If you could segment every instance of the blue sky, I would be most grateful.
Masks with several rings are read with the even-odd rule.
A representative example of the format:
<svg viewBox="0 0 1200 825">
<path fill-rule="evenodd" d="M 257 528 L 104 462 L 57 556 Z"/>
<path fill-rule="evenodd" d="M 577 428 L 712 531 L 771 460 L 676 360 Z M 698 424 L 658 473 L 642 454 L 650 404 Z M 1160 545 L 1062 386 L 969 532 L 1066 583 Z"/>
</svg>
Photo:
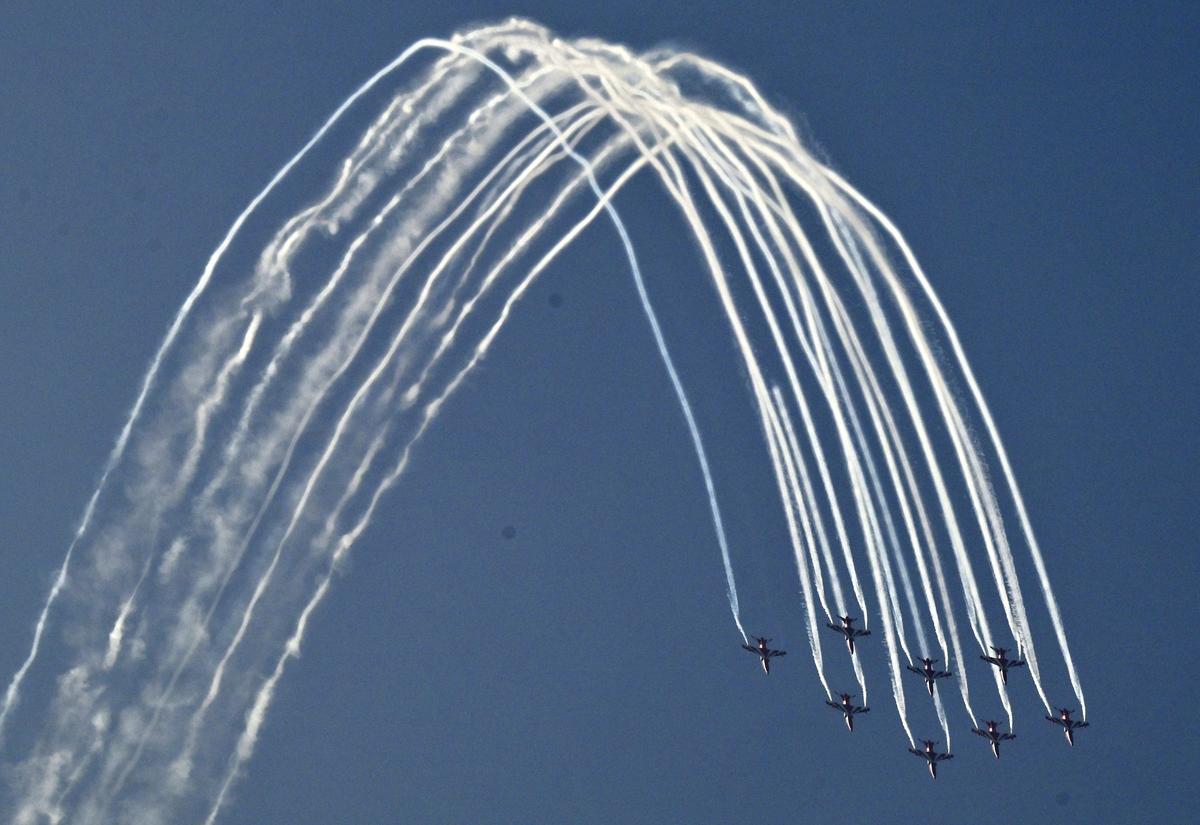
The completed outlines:
<svg viewBox="0 0 1200 825">
<path fill-rule="evenodd" d="M 744 70 L 904 230 L 957 324 L 1025 490 L 1086 687 L 1093 724 L 1072 753 L 1045 722 L 1029 683 L 1016 677 L 1018 739 L 997 764 L 957 714 L 956 758 L 934 786 L 910 756 L 890 710 L 872 714 L 850 738 L 827 708 L 804 655 L 801 609 L 769 469 L 729 343 L 689 333 L 717 311 L 708 296 L 661 288 L 662 315 L 710 442 L 750 625 L 796 650 L 766 681 L 738 649 L 695 459 L 611 231 L 593 231 L 542 280 L 470 386 L 450 405 L 324 607 L 283 688 L 228 823 L 886 821 L 931 810 L 936 821 L 1177 822 L 1200 801 L 1184 774 L 1200 757 L 1194 738 L 1172 734 L 1171 716 L 1189 723 L 1197 700 L 1196 588 L 1197 250 L 1197 12 L 1193 6 L 995 7 L 757 4 L 731 12 L 724 3 L 603 3 L 593 7 L 543 3 L 357 4 L 350 9 L 252 4 L 86 11 L 30 4 L 7 13 L 0 31 L 0 382 L 1 670 L 10 674 L 26 652 L 30 625 L 147 363 L 175 311 L 233 217 L 349 91 L 413 40 L 519 12 L 565 35 L 594 35 L 640 48 L 675 43 Z M 643 231 L 639 246 L 651 283 L 665 284 L 696 256 L 679 231 Z M 617 204 L 644 227 L 660 213 L 653 203 Z"/>
</svg>

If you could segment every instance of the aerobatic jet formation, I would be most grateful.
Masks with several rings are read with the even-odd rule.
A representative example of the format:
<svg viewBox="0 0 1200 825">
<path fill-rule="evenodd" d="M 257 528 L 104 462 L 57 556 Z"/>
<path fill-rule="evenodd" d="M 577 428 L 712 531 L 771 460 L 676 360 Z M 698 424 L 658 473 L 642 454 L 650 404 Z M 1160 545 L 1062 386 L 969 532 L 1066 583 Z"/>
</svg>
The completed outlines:
<svg viewBox="0 0 1200 825">
<path fill-rule="evenodd" d="M 933 668 L 933 664 L 939 659 L 924 658 L 920 659 L 923 664 L 921 668 L 910 665 L 906 666 L 908 670 L 922 677 L 925 681 L 930 696 L 933 696 L 934 690 L 934 683 L 936 679 L 947 678 L 953 674 L 949 671 L 943 671 Z"/>
<path fill-rule="evenodd" d="M 1059 717 L 1046 716 L 1045 718 L 1052 723 L 1061 726 L 1064 730 L 1067 741 L 1072 747 L 1074 743 L 1073 731 L 1079 728 L 1088 727 L 1089 723 L 1085 721 L 1073 720 L 1070 718 L 1073 711 L 1065 708 L 1059 708 Z"/>
<path fill-rule="evenodd" d="M 936 752 L 935 746 L 935 740 L 923 740 L 923 748 L 908 748 L 909 752 L 927 761 L 929 770 L 933 779 L 937 779 L 937 762 L 948 760 L 953 758 L 953 754 Z"/>
<path fill-rule="evenodd" d="M 756 645 L 742 644 L 743 649 L 758 655 L 764 672 L 769 675 L 770 669 L 770 659 L 786 655 L 786 651 L 769 649 L 766 644 L 772 639 L 760 637 L 755 637 Z"/>
<path fill-rule="evenodd" d="M 980 655 L 981 659 L 997 667 L 1000 671 L 1002 683 L 1007 686 L 1008 670 L 1013 667 L 1025 666 L 1025 661 L 1020 659 L 1009 659 L 1006 655 L 1007 648 L 997 647 L 990 647 L 996 653 L 996 657 Z"/>
<path fill-rule="evenodd" d="M 857 714 L 869 712 L 869 707 L 854 705 L 851 701 L 853 694 L 841 693 L 841 702 L 835 702 L 830 700 L 826 700 L 826 704 L 842 713 L 849 731 L 853 733 L 854 727 L 853 717 Z"/>
<path fill-rule="evenodd" d="M 842 624 L 827 623 L 827 627 L 844 636 L 851 656 L 855 653 L 855 638 L 871 635 L 869 630 L 853 628 L 853 623 L 857 620 L 853 617 L 847 616 L 843 616 L 838 618 Z"/>
<path fill-rule="evenodd" d="M 996 721 L 986 721 L 986 729 L 972 728 L 974 733 L 988 739 L 990 742 L 992 750 L 996 759 L 1000 758 L 999 745 L 1000 742 L 1015 739 L 1015 734 L 999 732 Z"/>
<path fill-rule="evenodd" d="M 853 701 L 854 694 L 838 692 L 839 700 L 827 699 L 824 704 L 842 714 L 848 731 L 854 732 L 854 716 L 870 712 L 870 707 L 857 705 Z M 935 666 L 939 660 L 935 658 L 921 657 L 921 666 L 907 665 L 907 669 L 923 679 L 930 696 L 934 696 L 935 681 L 953 676 L 953 670 L 938 670 Z M 995 759 L 1000 759 L 1000 743 L 1015 740 L 1016 734 L 1000 730 L 998 721 L 986 720 L 983 728 L 971 727 L 972 732 L 988 741 Z M 925 760 L 932 778 L 936 780 L 938 763 L 954 758 L 953 753 L 936 751 L 936 740 L 921 740 L 921 747 L 910 747 L 908 752 Z M 770 638 L 752 637 L 755 644 L 743 644 L 742 648 L 758 656 L 764 672 L 769 675 L 771 658 L 786 655 L 786 651 L 769 648 Z M 839 625 L 831 622 L 826 625 L 843 636 L 852 655 L 855 653 L 854 639 L 870 635 L 870 631 L 854 628 L 855 617 L 841 616 Z M 1007 648 L 991 647 L 995 655 L 979 657 L 997 668 L 1006 686 L 1008 669 L 1025 665 L 1025 660 L 1007 657 Z M 1063 728 L 1069 744 L 1074 745 L 1074 730 L 1089 726 L 1089 722 L 1071 719 L 1072 709 L 1060 708 L 1057 716 L 1045 716 L 1046 720 Z"/>
<path fill-rule="evenodd" d="M 55 574 L 43 546 L 26 561 L 41 598 L 36 621 L 3 613 L 5 683 L 0 684 L 0 823 L 214 823 L 229 812 L 257 752 L 274 739 L 287 678 L 325 679 L 319 668 L 293 664 L 320 617 L 329 622 L 341 572 L 365 540 L 384 541 L 396 507 L 423 500 L 422 474 L 463 424 L 509 368 L 524 387 L 540 377 L 526 363 L 554 344 L 546 316 L 514 309 L 547 279 L 583 278 L 597 319 L 636 325 L 636 358 L 658 360 L 624 390 L 671 433 L 671 459 L 660 475 L 698 500 L 665 529 L 646 533 L 642 511 L 621 524 L 637 553 L 665 552 L 676 575 L 625 593 L 625 600 L 673 622 L 640 628 L 643 644 L 620 650 L 626 670 L 605 673 L 611 685 L 648 667 L 706 682 L 716 708 L 752 749 L 822 718 L 814 698 L 834 708 L 853 733 L 857 716 L 885 707 L 851 744 L 884 743 L 889 764 L 904 747 L 927 762 L 931 777 L 971 725 L 983 726 L 972 700 L 1013 729 L 1021 698 L 1072 737 L 1086 723 L 1042 699 L 1051 695 L 1089 714 L 1047 568 L 1069 571 L 1082 550 L 1044 559 L 1027 510 L 1053 511 L 1050 503 L 1024 499 L 985 397 L 996 383 L 971 367 L 935 282 L 957 283 L 953 266 L 922 267 L 902 230 L 845 176 L 804 125 L 767 102 L 782 95 L 709 58 L 667 45 L 644 52 L 598 40 L 562 37 L 530 20 L 511 16 L 441 37 L 422 37 L 359 85 L 319 125 L 287 124 L 306 143 L 272 175 L 257 164 L 281 151 L 248 145 L 250 178 L 267 180 L 225 232 L 153 353 L 117 436 L 109 442 L 79 520 L 47 527 L 67 547 Z M 604 534 L 552 542 L 559 571 L 625 573 L 624 555 L 603 553 Z M 747 696 L 736 704 L 720 693 L 728 687 L 668 639 L 683 630 L 691 651 L 701 633 Z M 531 633 L 526 641 L 539 668 L 571 666 L 599 643 L 568 649 Z M 888 789 L 888 819 L 945 820 L 937 800 L 903 800 Z M 560 432 L 580 443 L 564 470 L 606 453 L 580 422 Z M 867 763 L 846 750 L 827 769 L 852 794 Z M 775 628 L 792 639 L 793 664 L 781 674 L 772 661 L 787 654 L 745 630 Z M 1003 820 L 1007 787 L 991 787 L 972 812 Z M 705 601 L 729 602 L 723 636 L 695 614 Z M 737 637 L 773 679 L 760 684 L 730 652 Z M 501 542 L 518 538 L 518 527 L 490 511 L 479 526 Z M 578 500 L 620 477 L 596 474 L 566 491 Z M 438 638 L 456 652 L 436 661 L 453 679 L 467 642 Z M 554 727 L 551 755 L 568 756 L 578 732 Z M 526 429 L 493 437 L 511 457 L 527 447 Z M 591 380 L 594 359 L 581 359 L 576 379 L 600 393 L 611 383 Z M 800 704 L 793 724 L 777 724 L 775 699 Z M 771 781 L 747 772 L 754 800 L 774 794 Z M 932 701 L 914 700 L 906 665 L 924 681 Z M 752 602 L 739 597 L 735 569 L 753 577 Z M 692 731 L 709 752 L 731 750 L 704 730 Z M 1029 658 L 1016 690 L 1006 691 L 1008 671 Z M 1043 784 L 1052 771 L 1033 763 L 1023 777 Z M 1112 666 L 1112 655 L 1092 646 L 1095 671 Z M 472 512 L 472 488 L 445 506 Z M 1021 349 L 1009 355 L 1023 365 L 1047 360 Z M 912 732 L 943 735 L 945 754 Z M 848 661 L 837 652 L 822 623 L 848 646 Z M 573 405 L 540 411 L 573 422 Z M 941 221 L 912 245 L 933 246 Z M 994 754 L 1010 736 L 988 728 Z M 857 688 L 863 706 L 829 686 Z M 687 522 L 710 514 L 711 533 Z M 335 620 L 323 639 L 344 637 Z"/>
</svg>

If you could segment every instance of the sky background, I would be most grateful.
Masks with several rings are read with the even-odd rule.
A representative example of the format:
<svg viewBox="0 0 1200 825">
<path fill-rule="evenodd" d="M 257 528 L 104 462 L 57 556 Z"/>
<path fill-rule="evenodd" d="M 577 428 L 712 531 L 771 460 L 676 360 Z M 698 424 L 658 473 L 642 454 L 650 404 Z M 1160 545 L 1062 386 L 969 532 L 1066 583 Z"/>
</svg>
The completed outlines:
<svg viewBox="0 0 1200 825">
<path fill-rule="evenodd" d="M 705 334 L 718 315 L 710 292 L 671 287 L 696 252 L 659 202 L 621 202 L 707 438 L 731 538 L 747 628 L 794 650 L 766 680 L 738 645 L 696 460 L 611 228 L 600 223 L 539 282 L 479 371 L 447 408 L 322 609 L 285 682 L 227 823 L 879 822 L 929 815 L 929 821 L 1185 822 L 1200 800 L 1191 772 L 1200 761 L 1194 730 L 1200 657 L 1197 641 L 1197 371 L 1200 13 L 1194 4 L 952 4 L 658 3 L 429 3 L 144 5 L 79 11 L 73 4 L 9 3 L 0 15 L 0 662 L 5 681 L 26 654 L 33 620 L 155 347 L 230 221 L 352 89 L 417 38 L 521 13 L 566 36 L 593 35 L 642 49 L 671 43 L 743 70 L 904 231 L 957 325 L 1025 491 L 1088 697 L 1091 722 L 1072 752 L 1046 722 L 1026 673 L 1013 676 L 1018 736 L 997 764 L 951 699 L 957 756 L 934 785 L 905 748 L 878 662 L 871 665 L 874 711 L 850 737 L 821 694 L 803 645 L 802 609 L 773 478 L 729 339 Z M 977 664 L 976 710 L 998 715 Z M 831 636 L 826 661 L 850 673 Z M 1051 700 L 1069 695 L 1062 676 L 1050 680 Z"/>
</svg>

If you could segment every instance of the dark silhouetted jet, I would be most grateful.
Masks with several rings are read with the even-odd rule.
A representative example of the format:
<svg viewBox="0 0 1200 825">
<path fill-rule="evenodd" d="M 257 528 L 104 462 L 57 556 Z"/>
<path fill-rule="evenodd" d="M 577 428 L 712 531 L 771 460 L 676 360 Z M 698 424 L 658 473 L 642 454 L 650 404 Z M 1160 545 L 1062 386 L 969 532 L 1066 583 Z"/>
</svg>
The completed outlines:
<svg viewBox="0 0 1200 825">
<path fill-rule="evenodd" d="M 1067 740 L 1072 747 L 1074 743 L 1073 731 L 1078 728 L 1088 727 L 1089 723 L 1085 721 L 1077 721 L 1070 718 L 1072 710 L 1064 708 L 1059 708 L 1059 717 L 1045 716 L 1047 720 L 1063 728 Z"/>
<path fill-rule="evenodd" d="M 846 641 L 849 650 L 852 655 L 855 653 L 855 638 L 866 636 L 870 635 L 870 631 L 862 629 L 855 629 L 853 625 L 855 618 L 848 616 L 839 617 L 841 624 L 827 623 L 827 627 L 843 635 Z"/>
<path fill-rule="evenodd" d="M 772 658 L 786 655 L 786 651 L 768 649 L 767 644 L 770 640 L 769 638 L 755 637 L 758 646 L 746 644 L 742 645 L 743 649 L 756 654 L 760 657 L 761 662 L 764 672 L 769 675 L 770 667 L 769 661 Z"/>
<path fill-rule="evenodd" d="M 932 776 L 936 781 L 937 773 L 937 763 L 941 761 L 952 759 L 953 755 L 949 753 L 939 753 L 934 749 L 935 740 L 923 740 L 924 747 L 921 749 L 909 747 L 909 752 L 927 761 L 929 770 Z"/>
<path fill-rule="evenodd" d="M 992 750 L 997 760 L 1000 756 L 999 747 L 999 742 L 1015 739 L 1015 735 L 1010 733 L 1003 733 L 998 730 L 996 721 L 986 721 L 986 729 L 972 728 L 974 733 L 990 740 Z"/>
<path fill-rule="evenodd" d="M 854 727 L 853 717 L 857 714 L 869 712 L 869 707 L 859 706 L 854 705 L 851 701 L 853 694 L 840 693 L 841 702 L 836 702 L 829 700 L 825 701 L 827 705 L 843 713 L 846 724 L 849 730 L 853 733 Z"/>
<path fill-rule="evenodd" d="M 911 665 L 906 666 L 908 670 L 923 677 L 926 683 L 929 695 L 933 697 L 934 685 L 934 680 L 942 678 L 948 678 L 953 674 L 949 671 L 943 671 L 934 669 L 933 664 L 940 660 L 928 658 L 921 658 L 923 665 L 920 669 Z"/>
<path fill-rule="evenodd" d="M 1005 648 L 995 647 L 990 647 L 997 655 L 994 657 L 980 655 L 981 659 L 999 668 L 1003 685 L 1007 685 L 1008 671 L 1010 668 L 1024 666 L 1025 660 L 1007 658 Z"/>
</svg>

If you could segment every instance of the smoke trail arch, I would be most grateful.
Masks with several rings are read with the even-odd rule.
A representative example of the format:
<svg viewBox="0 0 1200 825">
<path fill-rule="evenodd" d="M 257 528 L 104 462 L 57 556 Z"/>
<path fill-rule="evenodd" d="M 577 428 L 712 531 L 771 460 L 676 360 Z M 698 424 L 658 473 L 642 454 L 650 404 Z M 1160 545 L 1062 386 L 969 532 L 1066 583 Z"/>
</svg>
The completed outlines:
<svg viewBox="0 0 1200 825">
<path fill-rule="evenodd" d="M 402 477 L 413 448 L 497 338 L 533 281 L 582 230 L 602 216 L 616 229 L 662 361 L 679 400 L 706 487 L 735 626 L 744 639 L 733 564 L 701 434 L 647 293 L 638 257 L 614 202 L 634 175 L 653 174 L 688 227 L 746 370 L 792 541 L 814 667 L 827 696 L 820 613 L 828 620 L 855 610 L 881 628 L 898 720 L 909 738 L 902 665 L 930 652 L 929 625 L 944 658 L 964 663 L 955 596 L 981 649 L 995 638 L 968 544 L 982 542 L 1003 620 L 1026 658 L 1043 702 L 1049 709 L 1001 503 L 987 469 L 987 449 L 997 455 L 1069 677 L 1082 706 L 1083 696 L 1043 562 L 1006 454 L 953 326 L 899 231 L 873 204 L 804 148 L 792 128 L 744 78 L 695 55 L 660 52 L 641 55 L 595 40 L 566 41 L 527 21 L 514 20 L 443 39 L 420 40 L 354 92 L 239 216 L 208 262 L 152 362 L 35 625 L 30 653 L 7 687 L 0 713 L 0 734 L 20 705 L 22 685 L 55 620 L 69 662 L 42 714 L 41 734 L 15 768 L 13 820 L 171 822 L 181 811 L 204 810 L 214 822 L 253 752 L 278 684 L 341 560 L 366 528 L 383 494 Z M 283 220 L 244 270 L 226 257 L 257 209 L 354 106 L 411 68 L 332 174 L 324 193 Z M 918 301 L 928 303 L 954 358 L 940 361 Z M 952 393 L 950 370 L 970 387 L 969 404 Z M 959 675 L 963 707 L 973 720 L 966 673 Z M 974 436 L 975 420 L 984 422 L 988 448 Z M 952 595 L 946 564 L 957 574 L 961 592 Z"/>
</svg>

